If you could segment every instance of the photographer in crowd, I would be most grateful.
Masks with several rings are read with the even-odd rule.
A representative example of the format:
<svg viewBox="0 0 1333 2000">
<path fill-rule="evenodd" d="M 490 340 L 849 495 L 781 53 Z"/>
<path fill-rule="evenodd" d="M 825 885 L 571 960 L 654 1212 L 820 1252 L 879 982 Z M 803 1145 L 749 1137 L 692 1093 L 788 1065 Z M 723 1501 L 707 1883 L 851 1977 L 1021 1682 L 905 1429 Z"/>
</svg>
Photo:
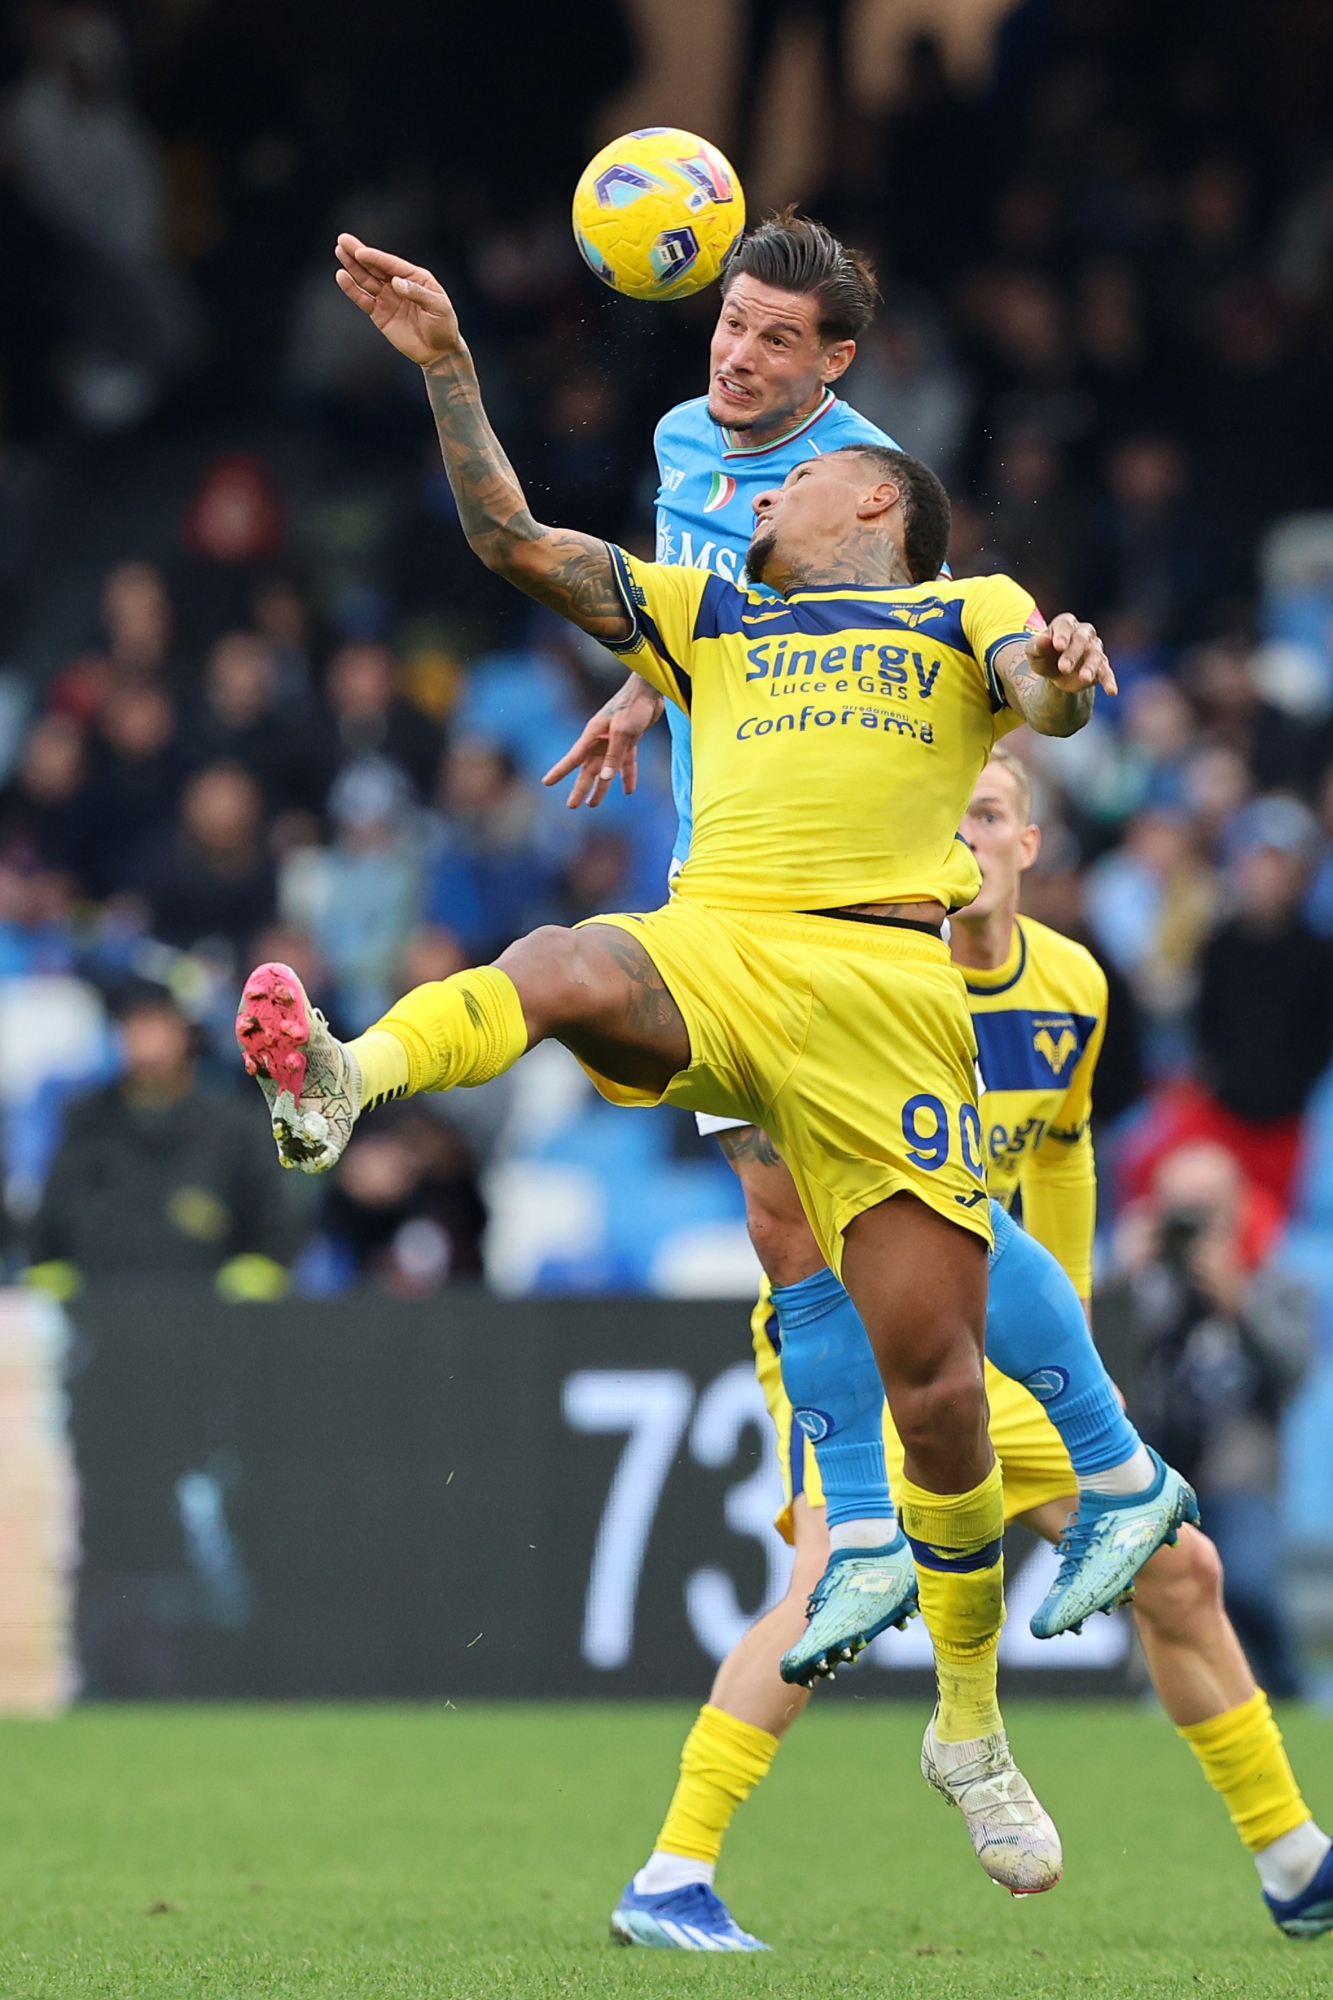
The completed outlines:
<svg viewBox="0 0 1333 2000">
<path fill-rule="evenodd" d="M 1273 1551 L 1281 1546 L 1278 1503 L 1282 1415 L 1307 1373 L 1312 1339 L 1312 1304 L 1304 1287 L 1269 1261 L 1282 1218 L 1274 1198 L 1245 1179 L 1235 1157 L 1219 1144 L 1197 1141 L 1171 1152 L 1157 1165 L 1150 1197 L 1126 1211 L 1116 1242 L 1117 1275 L 1097 1295 L 1098 1338 L 1141 1431 L 1196 1487 L 1206 1530 L 1219 1547 L 1226 1573 L 1226 1604 L 1258 1679 L 1273 1697 L 1299 1694 L 1297 1670 L 1280 1603 Z"/>
</svg>

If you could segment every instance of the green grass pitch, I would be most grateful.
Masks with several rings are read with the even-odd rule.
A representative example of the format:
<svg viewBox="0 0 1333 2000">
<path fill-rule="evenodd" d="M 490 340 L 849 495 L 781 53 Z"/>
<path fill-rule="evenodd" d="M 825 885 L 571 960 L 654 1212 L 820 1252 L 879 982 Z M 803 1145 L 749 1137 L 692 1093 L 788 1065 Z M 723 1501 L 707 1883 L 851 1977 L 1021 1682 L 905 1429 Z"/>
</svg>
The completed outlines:
<svg viewBox="0 0 1333 2000">
<path fill-rule="evenodd" d="M 815 1712 L 793 1732 L 769 1779 L 736 1820 L 719 1885 L 741 1921 L 777 1947 L 771 1956 L 710 1957 L 614 1949 L 605 1936 L 611 1903 L 652 1842 L 692 1711 L 680 1705 L 84 1709 L 54 1724 L 0 1724 L 0 1995 L 5 2000 L 287 1996 L 459 1996 L 759 1995 L 795 2000 L 880 1996 L 1297 1995 L 1333 1993 L 1333 1940 L 1299 1946 L 1278 1936 L 1260 1905 L 1254 1872 L 1188 1753 L 1159 1714 L 1146 1708 L 1012 1703 L 1009 1720 L 1018 1755 L 1063 1830 L 1067 1879 L 1053 1895 L 1016 1902 L 988 1884 L 972 1856 L 961 1821 L 924 1786 L 915 1767 L 923 1718 L 914 1707 L 864 1703 Z M 1314 1811 L 1333 1822 L 1333 1719 L 1296 1711 L 1283 1720 Z"/>
</svg>

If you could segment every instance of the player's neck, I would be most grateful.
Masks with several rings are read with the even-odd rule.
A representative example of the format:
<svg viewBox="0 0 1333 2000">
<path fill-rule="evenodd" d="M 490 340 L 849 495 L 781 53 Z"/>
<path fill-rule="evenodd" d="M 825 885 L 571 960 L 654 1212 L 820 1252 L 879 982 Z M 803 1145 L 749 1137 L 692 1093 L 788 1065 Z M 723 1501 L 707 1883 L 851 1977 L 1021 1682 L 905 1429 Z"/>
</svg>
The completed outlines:
<svg viewBox="0 0 1333 2000">
<path fill-rule="evenodd" d="M 730 446 L 741 449 L 762 449 L 800 429 L 817 412 L 832 393 L 826 385 L 820 384 L 812 397 L 797 409 L 785 411 L 759 423 L 739 430 L 724 426 L 724 432 Z"/>
<path fill-rule="evenodd" d="M 950 919 L 951 953 L 955 963 L 967 968 L 982 971 L 997 971 L 1005 966 L 1013 950 L 1017 912 L 1017 892 L 988 915 L 975 918 L 956 914 Z"/>
<path fill-rule="evenodd" d="M 897 588 L 911 585 L 912 579 L 903 553 L 888 535 L 859 525 L 808 558 L 793 557 L 784 572 L 776 574 L 774 562 L 769 562 L 762 580 L 786 598 L 799 591 L 843 588 L 864 590 Z"/>
</svg>

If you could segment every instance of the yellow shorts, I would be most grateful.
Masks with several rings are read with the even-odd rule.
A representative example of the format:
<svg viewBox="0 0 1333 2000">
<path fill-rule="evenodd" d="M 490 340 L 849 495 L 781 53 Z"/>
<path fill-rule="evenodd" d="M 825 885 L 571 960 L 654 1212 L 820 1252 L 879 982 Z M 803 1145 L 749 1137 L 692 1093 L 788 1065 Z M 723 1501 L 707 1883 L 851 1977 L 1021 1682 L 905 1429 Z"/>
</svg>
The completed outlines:
<svg viewBox="0 0 1333 2000">
<path fill-rule="evenodd" d="M 1041 1405 L 1022 1386 L 985 1363 L 990 1438 L 1002 1468 L 1006 1522 L 1046 1502 L 1066 1499 L 1077 1494 L 1076 1476 L 1062 1440 Z M 787 1542 L 793 1542 L 791 1503 L 802 1492 L 810 1505 L 823 1506 L 824 1497 L 813 1445 L 793 1425 L 792 1408 L 783 1389 L 776 1336 L 777 1322 L 765 1283 L 750 1321 L 758 1376 L 775 1428 L 786 1503 L 774 1523 Z M 884 1415 L 886 1465 L 891 1489 L 896 1491 L 902 1472 L 903 1450 L 886 1405 Z"/>
<path fill-rule="evenodd" d="M 678 897 L 656 913 L 596 917 L 637 937 L 658 968 L 686 1023 L 692 1059 L 661 1097 L 612 1082 L 587 1068 L 600 1092 L 613 1103 L 641 1106 L 664 1102 L 762 1126 L 793 1173 L 807 1215 L 829 1265 L 840 1272 L 843 1231 L 857 1214 L 904 1190 L 989 1243 L 991 1234 L 975 1088 L 975 1040 L 963 982 L 942 942 L 917 931 L 843 920 L 708 909 Z"/>
</svg>

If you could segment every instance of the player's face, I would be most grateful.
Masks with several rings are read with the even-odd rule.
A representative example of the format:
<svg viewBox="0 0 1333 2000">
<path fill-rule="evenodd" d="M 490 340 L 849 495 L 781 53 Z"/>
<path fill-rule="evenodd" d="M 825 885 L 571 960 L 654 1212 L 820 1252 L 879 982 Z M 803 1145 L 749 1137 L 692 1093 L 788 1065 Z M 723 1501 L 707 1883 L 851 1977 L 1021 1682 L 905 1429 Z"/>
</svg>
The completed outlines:
<svg viewBox="0 0 1333 2000">
<path fill-rule="evenodd" d="M 854 341 L 827 343 L 819 333 L 819 301 L 812 296 L 787 292 L 741 273 L 725 294 L 710 349 L 709 415 L 727 429 L 764 432 L 780 430 L 815 408 L 826 386 L 844 373 L 855 353 Z"/>
<path fill-rule="evenodd" d="M 834 453 L 804 461 L 792 469 L 782 486 L 759 495 L 754 502 L 756 521 L 747 558 L 747 571 L 752 578 L 776 588 L 792 569 L 805 568 L 821 552 L 826 551 L 856 528 L 862 503 L 883 484 L 867 478 L 866 462 L 856 454 Z"/>
<path fill-rule="evenodd" d="M 973 848 L 982 874 L 982 888 L 976 899 L 959 915 L 974 918 L 986 917 L 1017 897 L 1019 878 L 1035 859 L 1040 847 L 1040 830 L 1028 821 L 1014 776 L 1000 763 L 990 762 L 978 780 L 961 825 L 962 838 Z"/>
</svg>

